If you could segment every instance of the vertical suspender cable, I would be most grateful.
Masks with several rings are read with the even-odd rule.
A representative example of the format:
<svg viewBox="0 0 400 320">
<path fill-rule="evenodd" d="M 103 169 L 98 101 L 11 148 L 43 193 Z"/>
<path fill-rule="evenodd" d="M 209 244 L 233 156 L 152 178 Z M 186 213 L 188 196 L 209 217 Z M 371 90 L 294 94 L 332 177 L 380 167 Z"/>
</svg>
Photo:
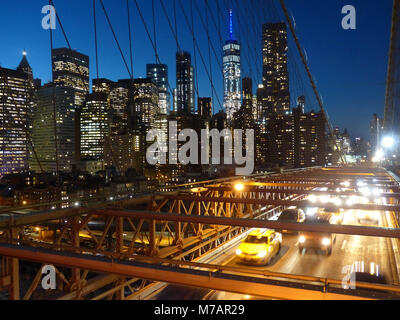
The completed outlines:
<svg viewBox="0 0 400 320">
<path fill-rule="evenodd" d="M 52 94 L 53 114 L 54 132 L 55 154 L 56 166 L 57 186 L 61 185 L 60 184 L 59 167 L 59 156 L 58 143 L 57 122 L 57 114 L 55 96 L 55 86 L 54 67 L 53 46 L 53 31 L 51 27 L 50 30 L 50 39 L 51 57 L 52 79 Z M 51 5 L 53 0 L 49 0 L 49 4 Z"/>
<path fill-rule="evenodd" d="M 130 11 L 129 0 L 126 0 L 127 11 L 128 21 L 128 31 L 129 37 L 130 53 L 130 57 L 131 75 L 131 80 L 132 80 L 134 75 L 133 64 L 133 56 L 132 39 L 131 24 Z"/>
<path fill-rule="evenodd" d="M 288 24 L 300 55 L 302 61 L 305 68 L 310 81 L 321 111 L 322 111 L 326 120 L 331 138 L 335 141 L 335 145 L 337 150 L 341 150 L 340 153 L 340 157 L 344 165 L 346 162 L 341 149 L 340 149 L 334 136 L 333 128 L 323 104 L 321 97 L 319 94 L 318 90 L 308 65 L 299 41 L 297 36 L 293 25 L 286 7 L 284 0 L 280 0 L 281 5 L 283 10 Z"/>
<path fill-rule="evenodd" d="M 96 0 L 93 0 L 93 10 L 94 24 L 95 42 L 95 47 L 96 65 L 96 71 L 97 79 L 99 79 L 99 71 L 98 54 L 98 46 L 97 33 L 97 29 L 96 12 Z"/>
</svg>

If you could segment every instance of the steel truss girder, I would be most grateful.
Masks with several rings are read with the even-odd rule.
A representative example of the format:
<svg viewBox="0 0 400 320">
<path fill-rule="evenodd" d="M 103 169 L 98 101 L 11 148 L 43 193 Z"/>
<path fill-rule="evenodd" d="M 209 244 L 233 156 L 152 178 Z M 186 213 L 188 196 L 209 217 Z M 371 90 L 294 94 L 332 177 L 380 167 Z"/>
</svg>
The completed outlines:
<svg viewBox="0 0 400 320">
<path fill-rule="evenodd" d="M 206 288 L 223 291 L 227 291 L 264 297 L 269 298 L 297 300 L 360 300 L 365 298 L 358 296 L 347 295 L 343 289 L 341 293 L 330 292 L 324 285 L 313 285 L 309 284 L 297 286 L 293 283 L 288 283 L 277 281 L 272 282 L 265 279 L 254 277 L 249 277 L 231 274 L 225 275 L 217 271 L 204 271 L 164 266 L 156 266 L 144 263 L 122 261 L 106 258 L 96 258 L 85 255 L 71 254 L 62 254 L 40 249 L 27 249 L 16 246 L 8 245 L 0 245 L 0 255 L 14 257 L 23 260 L 38 262 L 45 261 L 51 264 L 72 268 L 86 269 L 102 273 L 116 274 L 121 276 L 139 278 L 155 281 L 165 282 L 189 286 Z"/>
<path fill-rule="evenodd" d="M 163 221 L 169 221 L 193 223 L 199 223 L 207 225 L 215 225 L 238 226 L 249 228 L 266 228 L 280 230 L 287 230 L 309 232 L 316 232 L 342 234 L 366 236 L 393 238 L 400 238 L 400 229 L 381 228 L 343 225 L 328 225 L 301 223 L 287 223 L 265 220 L 220 217 L 208 216 L 191 216 L 169 213 L 160 213 L 149 211 L 126 211 L 99 210 L 95 210 L 95 214 L 108 216 L 112 216 L 136 218 L 141 218 L 145 217 L 148 219 Z"/>
</svg>

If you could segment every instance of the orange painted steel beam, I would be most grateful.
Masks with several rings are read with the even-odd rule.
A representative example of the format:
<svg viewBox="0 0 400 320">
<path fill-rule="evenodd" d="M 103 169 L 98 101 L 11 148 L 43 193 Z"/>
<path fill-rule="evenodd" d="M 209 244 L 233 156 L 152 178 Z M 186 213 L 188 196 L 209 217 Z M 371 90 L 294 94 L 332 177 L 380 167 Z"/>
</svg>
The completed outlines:
<svg viewBox="0 0 400 320">
<path fill-rule="evenodd" d="M 245 186 L 243 192 L 256 192 L 271 193 L 280 194 L 278 193 L 287 194 L 309 194 L 322 195 L 345 196 L 353 196 L 351 195 L 359 196 L 363 196 L 361 192 L 348 191 L 344 191 L 336 192 L 332 193 L 332 191 L 326 191 L 308 190 L 304 189 L 298 190 L 294 190 L 286 189 L 288 190 L 265 188 L 265 189 L 255 186 Z M 230 187 L 225 186 L 217 187 L 212 186 L 210 187 L 206 187 L 205 189 L 213 191 L 223 191 L 221 192 L 231 191 L 236 192 Z M 400 193 L 382 193 L 378 196 L 388 198 L 400 198 Z"/>
<path fill-rule="evenodd" d="M 155 281 L 166 282 L 181 285 L 233 292 L 270 298 L 293 300 L 365 300 L 366 298 L 327 291 L 323 292 L 324 287 L 320 285 L 303 284 L 304 288 L 299 288 L 299 284 L 291 283 L 276 281 L 274 285 L 269 281 L 261 278 L 222 274 L 218 272 L 193 270 L 173 267 L 155 267 L 150 264 L 140 263 L 135 263 L 104 258 L 96 258 L 88 256 L 75 254 L 63 254 L 59 252 L 53 252 L 46 250 L 21 248 L 21 247 L 9 245 L 0 245 L 0 255 L 11 257 L 34 262 L 44 262 L 59 266 L 89 270 L 97 272 L 115 274 L 128 277 L 135 277 Z"/>
<path fill-rule="evenodd" d="M 395 238 L 400 238 L 400 229 L 368 227 L 344 225 L 328 225 L 301 223 L 285 223 L 268 220 L 247 219 L 241 218 L 231 218 L 211 216 L 182 215 L 171 213 L 160 213 L 151 211 L 105 210 L 96 210 L 92 213 L 99 215 L 152 220 L 178 222 L 199 223 L 209 225 L 217 225 L 236 226 L 250 228 L 301 231 L 306 232 L 313 232 L 343 234 L 378 237 Z"/>
<path fill-rule="evenodd" d="M 259 199 L 237 198 L 210 197 L 183 195 L 178 195 L 176 196 L 165 196 L 166 199 L 173 200 L 192 201 L 196 201 L 220 203 L 231 203 L 250 204 L 261 205 L 286 206 L 288 207 L 293 206 L 301 208 L 318 207 L 322 207 L 332 205 L 330 204 L 318 204 L 305 200 L 295 201 L 297 200 L 275 200 Z M 365 204 L 354 204 L 350 206 L 343 204 L 336 208 L 343 209 L 370 210 L 377 211 L 389 211 L 400 212 L 400 205 L 387 205 Z"/>
</svg>

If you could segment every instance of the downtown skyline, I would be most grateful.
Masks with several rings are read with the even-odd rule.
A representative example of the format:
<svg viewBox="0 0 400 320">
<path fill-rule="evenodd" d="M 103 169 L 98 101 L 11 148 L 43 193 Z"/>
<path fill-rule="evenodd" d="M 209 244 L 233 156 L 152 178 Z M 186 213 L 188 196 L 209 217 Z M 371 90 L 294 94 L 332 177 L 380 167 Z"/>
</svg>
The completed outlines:
<svg viewBox="0 0 400 320">
<path fill-rule="evenodd" d="M 301 8 L 296 1 L 288 1 L 288 7 L 295 15 L 296 30 L 305 48 L 311 69 L 333 125 L 348 129 L 352 136 L 362 136 L 368 139 L 368 126 L 373 112 L 383 116 L 383 110 L 387 65 L 387 53 L 389 45 L 391 1 L 385 1 L 376 9 L 370 2 L 359 5 L 361 1 L 355 1 L 354 5 L 359 11 L 357 17 L 357 30 L 344 31 L 340 25 L 342 4 L 318 5 L 317 1 L 311 1 Z M 41 8 L 47 1 L 37 1 L 26 4 L 22 11 L 31 13 L 25 20 L 24 28 L 20 27 L 19 15 L 10 22 L 6 16 L 0 24 L 5 27 L 15 26 L 13 36 L 4 34 L 4 40 L 8 49 L 0 54 L 0 65 L 7 68 L 16 67 L 21 59 L 21 54 L 24 49 L 28 52 L 28 59 L 33 69 L 34 75 L 45 83 L 51 80 L 51 69 L 48 33 L 41 28 Z M 96 78 L 93 23 L 90 18 L 91 4 L 70 1 L 68 6 L 62 1 L 57 1 L 56 5 L 71 43 L 72 48 L 90 56 L 90 79 Z M 115 80 L 129 77 L 100 8 L 97 8 L 99 38 L 99 76 Z M 131 8 L 133 27 L 133 56 L 134 78 L 146 77 L 146 64 L 155 63 L 154 52 L 146 35 L 135 7 L 132 1 Z M 159 23 L 156 27 L 161 62 L 169 66 L 169 82 L 174 88 L 175 80 L 175 42 L 160 8 L 155 17 Z M 112 6 L 111 1 L 104 1 L 105 5 L 108 9 L 126 58 L 129 54 L 129 47 L 124 6 L 122 2 L 120 6 Z M 253 91 L 261 81 L 255 65 L 248 66 L 248 46 L 242 42 L 242 77 L 253 77 Z M 201 63 L 197 52 L 197 72 L 200 96 L 212 96 L 208 77 Z M 223 81 L 216 59 L 212 55 L 213 81 L 220 100 L 223 103 Z M 182 21 L 178 34 L 182 48 L 193 55 L 193 44 L 189 33 Z M 247 31 L 239 29 L 238 19 L 243 19 L 243 14 L 234 9 L 234 34 L 236 39 Z M 55 32 L 55 47 L 66 47 L 59 27 Z M 203 33 L 199 32 L 199 44 L 207 60 L 207 41 Z M 217 54 L 222 55 L 218 33 L 210 33 Z M 144 16 L 151 19 L 151 6 L 139 1 Z M 257 54 L 261 60 L 261 40 L 253 34 L 249 39 L 258 47 Z M 294 57 L 299 58 L 290 35 L 289 38 L 289 50 Z M 327 17 L 323 20 L 311 19 L 314 9 Z M 306 101 L 306 109 L 319 110 L 315 101 Z M 221 22 L 223 42 L 229 38 L 229 30 L 224 30 L 225 25 Z M 368 18 L 372 15 L 382 23 L 370 25 Z M 200 21 L 196 22 L 196 30 L 204 31 Z M 215 97 L 215 113 L 221 109 Z M 296 94 L 291 94 L 291 104 L 295 105 Z M 6 9 L 13 10 L 13 4 L 6 4 Z M 228 10 L 224 18 L 227 25 L 229 17 Z M 200 10 L 204 4 L 200 1 L 198 5 Z M 190 6 L 186 4 L 186 10 L 190 13 Z M 312 26 L 318 22 L 319 30 Z M 116 24 L 117 19 L 121 19 L 121 25 Z M 261 35 L 261 25 L 253 27 L 259 29 Z M 294 81 L 290 78 L 291 90 Z M 311 88 L 307 88 L 311 98 Z M 273 9 L 266 8 L 267 13 Z M 370 87 L 366 93 L 365 86 Z M 384 34 L 388 37 L 377 36 Z"/>
</svg>

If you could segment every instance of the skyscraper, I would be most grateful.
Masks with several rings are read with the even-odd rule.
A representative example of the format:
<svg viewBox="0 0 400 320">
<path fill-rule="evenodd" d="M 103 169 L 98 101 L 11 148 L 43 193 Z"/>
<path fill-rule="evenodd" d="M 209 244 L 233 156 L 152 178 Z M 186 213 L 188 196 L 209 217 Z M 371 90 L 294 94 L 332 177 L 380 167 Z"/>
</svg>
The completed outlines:
<svg viewBox="0 0 400 320">
<path fill-rule="evenodd" d="M 157 86 L 159 93 L 159 108 L 161 114 L 167 114 L 170 110 L 171 101 L 170 103 L 171 98 L 170 94 L 168 90 L 168 66 L 164 64 L 147 64 L 147 78 L 151 79 Z"/>
<path fill-rule="evenodd" d="M 178 114 L 190 114 L 194 113 L 195 109 L 194 96 L 194 71 L 193 67 L 191 63 L 191 55 L 187 52 L 178 52 L 176 55 L 176 85 L 177 89 L 176 96 L 176 106 Z"/>
<path fill-rule="evenodd" d="M 75 151 L 75 132 L 74 128 L 75 120 L 75 90 L 68 87 L 57 87 L 53 90 L 52 84 L 48 84 L 36 92 L 36 103 L 34 111 L 32 138 L 36 153 L 42 168 L 46 172 L 53 172 L 57 171 L 56 150 L 58 151 L 58 169 L 62 171 L 71 171 L 75 159 L 74 155 Z M 40 167 L 35 157 L 30 156 L 30 169 L 36 171 L 40 171 Z M 57 150 L 56 148 L 55 143 L 54 110 L 53 105 L 53 92 L 55 98 L 56 114 Z"/>
<path fill-rule="evenodd" d="M 326 132 L 326 123 L 325 118 L 322 112 L 314 112 L 304 113 L 304 97 L 300 97 L 298 100 L 298 107 L 293 109 L 293 135 L 294 157 L 294 166 L 297 168 L 306 167 L 321 166 L 325 165 L 327 145 Z"/>
<path fill-rule="evenodd" d="M 28 158 L 29 154 L 28 147 L 28 134 L 29 120 L 31 109 L 31 79 L 28 73 L 21 70 L 13 70 L 0 67 L 0 159 L 0 175 L 22 172 L 28 169 Z"/>
<path fill-rule="evenodd" d="M 76 109 L 75 118 L 75 149 L 76 147 L 75 153 L 76 161 L 80 161 L 80 153 L 81 149 L 80 144 L 81 140 L 80 135 L 81 132 L 80 127 L 80 114 L 89 92 L 89 57 L 76 51 L 65 48 L 59 48 L 57 49 L 53 49 L 52 53 L 53 67 L 53 81 L 56 87 L 57 86 L 69 87 L 75 90 L 75 105 Z"/>
<path fill-rule="evenodd" d="M 263 116 L 267 118 L 269 114 L 276 113 L 279 115 L 283 115 L 290 111 L 289 75 L 288 74 L 288 59 L 287 55 L 288 49 L 288 41 L 286 25 L 285 23 L 265 23 L 263 27 L 263 82 L 265 93 L 265 103 L 263 106 Z"/>
<path fill-rule="evenodd" d="M 109 105 L 107 100 L 107 96 L 105 93 L 97 92 L 89 95 L 86 102 L 82 108 L 80 120 L 81 134 L 81 155 L 82 159 L 86 159 L 102 161 L 104 158 L 104 147 L 105 139 L 109 134 L 109 121 L 108 117 L 109 113 Z"/>
<path fill-rule="evenodd" d="M 135 119 L 131 119 L 136 129 L 142 130 L 144 134 L 150 129 L 156 127 L 155 124 L 156 119 L 159 112 L 158 103 L 159 99 L 157 85 L 151 80 L 146 78 L 144 79 L 134 79 L 133 84 L 133 110 L 131 110 L 131 115 Z"/>
<path fill-rule="evenodd" d="M 202 97 L 204 98 L 199 97 L 198 100 L 198 114 L 202 117 L 211 119 L 212 115 L 212 98 L 208 97 Z"/>
<path fill-rule="evenodd" d="M 241 72 L 241 49 L 240 45 L 237 40 L 234 40 L 233 35 L 233 20 L 232 9 L 230 12 L 230 38 L 223 47 L 223 68 L 224 90 L 224 107 L 227 117 L 228 125 L 233 119 L 233 114 L 240 109 L 241 105 L 241 90 L 240 86 Z"/>
<path fill-rule="evenodd" d="M 89 92 L 89 57 L 76 51 L 65 48 L 60 48 L 58 49 L 53 49 L 52 56 L 53 54 L 53 80 L 56 86 L 60 85 L 66 87 L 70 87 L 76 90 L 76 99 L 75 104 L 80 107 L 84 104 L 86 97 Z"/>
</svg>

